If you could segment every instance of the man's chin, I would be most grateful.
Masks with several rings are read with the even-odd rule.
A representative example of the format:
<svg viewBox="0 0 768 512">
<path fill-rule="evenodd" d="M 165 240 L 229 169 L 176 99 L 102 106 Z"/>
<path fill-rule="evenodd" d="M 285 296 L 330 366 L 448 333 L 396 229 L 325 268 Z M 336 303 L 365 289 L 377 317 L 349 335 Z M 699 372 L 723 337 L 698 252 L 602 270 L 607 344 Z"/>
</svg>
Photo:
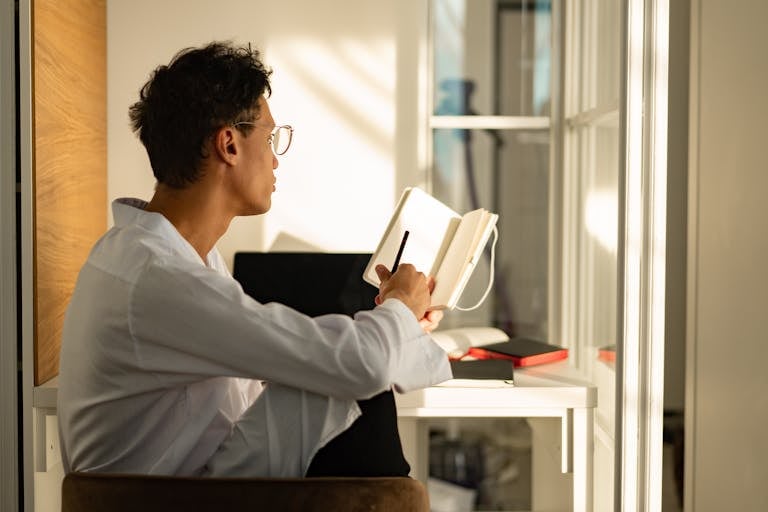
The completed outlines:
<svg viewBox="0 0 768 512">
<path fill-rule="evenodd" d="M 239 216 L 252 216 L 261 215 L 267 213 L 271 208 L 271 201 L 269 201 L 265 204 L 257 205 L 252 205 L 244 210 Z"/>
</svg>

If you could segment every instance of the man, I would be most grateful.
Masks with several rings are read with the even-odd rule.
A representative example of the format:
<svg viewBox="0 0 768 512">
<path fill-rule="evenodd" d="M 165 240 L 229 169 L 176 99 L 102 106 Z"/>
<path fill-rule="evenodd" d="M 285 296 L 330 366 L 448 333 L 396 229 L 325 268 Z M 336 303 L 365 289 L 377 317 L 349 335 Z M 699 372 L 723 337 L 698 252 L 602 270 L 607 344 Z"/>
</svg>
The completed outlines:
<svg viewBox="0 0 768 512">
<path fill-rule="evenodd" d="M 403 391 L 431 385 L 451 377 L 446 355 L 427 334 L 440 320 L 439 313 L 427 313 L 431 283 L 411 266 L 403 263 L 393 275 L 384 267 L 377 269 L 382 280 L 375 307 L 351 318 L 337 314 L 311 318 L 280 304 L 261 304 L 248 297 L 228 272 L 215 246 L 234 216 L 263 214 L 270 209 L 278 157 L 290 146 L 291 129 L 276 126 L 265 97 L 271 92 L 269 74 L 254 50 L 216 43 L 179 53 L 168 66 L 158 67 L 130 111 L 132 123 L 147 151 L 158 185 L 149 203 L 134 199 L 116 200 L 113 206 L 116 225 L 96 244 L 81 272 L 67 312 L 63 334 L 58 411 L 64 470 L 156 474 L 233 476 L 390 475 L 408 474 L 397 434 L 391 390 Z"/>
</svg>

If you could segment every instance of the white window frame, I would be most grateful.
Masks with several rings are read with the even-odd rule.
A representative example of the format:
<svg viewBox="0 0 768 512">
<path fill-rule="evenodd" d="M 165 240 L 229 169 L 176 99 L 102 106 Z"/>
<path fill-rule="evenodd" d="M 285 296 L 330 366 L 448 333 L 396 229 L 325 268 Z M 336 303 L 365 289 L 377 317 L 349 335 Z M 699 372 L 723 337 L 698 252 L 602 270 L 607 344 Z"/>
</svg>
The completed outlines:
<svg viewBox="0 0 768 512">
<path fill-rule="evenodd" d="M 621 339 L 617 356 L 617 477 L 616 510 L 639 511 L 661 510 L 664 372 L 667 158 L 669 15 L 669 0 L 628 0 L 623 5 L 622 22 L 626 35 L 623 39 L 621 128 L 622 136 L 622 171 L 620 234 L 620 295 L 623 305 L 620 333 Z"/>
<path fill-rule="evenodd" d="M 572 128 L 589 129 L 608 123 L 619 124 L 617 279 L 617 359 L 615 379 L 615 461 L 614 510 L 659 510 L 661 506 L 662 442 L 664 367 L 664 327 L 666 228 L 667 87 L 669 0 L 627 0 L 620 5 L 621 24 L 620 91 L 618 103 L 597 104 L 595 76 L 597 20 L 597 3 L 566 2 L 567 33 L 578 34 L 566 41 L 564 76 L 584 78 L 581 89 L 564 89 L 565 131 Z M 579 193 L 584 177 L 567 172 L 569 164 L 589 168 L 595 153 L 594 141 L 583 151 L 578 151 L 579 140 L 563 134 L 562 267 L 562 278 L 560 327 L 563 338 L 578 339 L 575 365 L 588 376 L 594 359 L 584 345 L 591 327 L 584 323 L 582 305 L 591 303 L 594 290 L 579 285 L 577 276 L 590 271 L 588 250 L 580 255 L 581 199 Z M 573 67 L 584 50 L 591 56 L 586 67 Z M 574 158 L 587 158 L 586 162 L 576 162 Z"/>
</svg>

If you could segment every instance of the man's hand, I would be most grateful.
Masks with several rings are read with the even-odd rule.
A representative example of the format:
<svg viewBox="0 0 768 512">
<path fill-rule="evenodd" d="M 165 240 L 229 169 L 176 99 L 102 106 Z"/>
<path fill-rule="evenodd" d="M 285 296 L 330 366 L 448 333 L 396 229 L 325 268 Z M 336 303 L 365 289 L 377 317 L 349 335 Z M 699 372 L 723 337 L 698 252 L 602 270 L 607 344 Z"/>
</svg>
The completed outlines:
<svg viewBox="0 0 768 512">
<path fill-rule="evenodd" d="M 375 269 L 380 280 L 379 293 L 376 299 L 376 304 L 380 304 L 389 298 L 395 298 L 401 300 L 414 314 L 420 322 L 426 318 L 431 292 L 434 287 L 434 282 L 432 278 L 428 278 L 422 273 L 417 271 L 413 265 L 404 263 L 399 265 L 397 271 L 393 274 L 383 265 L 377 265 Z M 429 326 L 433 322 L 429 321 L 425 324 Z"/>
<path fill-rule="evenodd" d="M 444 315 L 442 310 L 430 310 L 432 311 L 427 311 L 425 315 L 419 322 L 422 327 L 427 334 L 435 330 L 438 326 Z"/>
</svg>

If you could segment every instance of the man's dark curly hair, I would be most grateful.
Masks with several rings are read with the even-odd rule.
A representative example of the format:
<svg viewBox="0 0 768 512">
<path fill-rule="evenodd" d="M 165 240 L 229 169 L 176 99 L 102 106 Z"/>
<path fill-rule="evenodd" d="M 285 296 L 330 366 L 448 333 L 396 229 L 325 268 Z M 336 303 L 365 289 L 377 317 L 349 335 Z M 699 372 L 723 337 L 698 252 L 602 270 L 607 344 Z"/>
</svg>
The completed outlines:
<svg viewBox="0 0 768 512">
<path fill-rule="evenodd" d="M 174 188 L 183 188 L 200 178 L 202 159 L 206 158 L 206 142 L 220 128 L 242 121 L 253 121 L 258 115 L 258 101 L 260 97 L 271 94 L 270 78 L 271 72 L 261 61 L 259 52 L 248 47 L 235 47 L 229 43 L 213 42 L 202 48 L 190 48 L 180 51 L 167 66 L 158 66 L 140 92 L 140 100 L 130 107 L 129 114 L 133 130 L 146 148 L 154 174 L 158 182 Z M 237 127 L 247 134 L 252 128 L 249 124 Z"/>
</svg>

